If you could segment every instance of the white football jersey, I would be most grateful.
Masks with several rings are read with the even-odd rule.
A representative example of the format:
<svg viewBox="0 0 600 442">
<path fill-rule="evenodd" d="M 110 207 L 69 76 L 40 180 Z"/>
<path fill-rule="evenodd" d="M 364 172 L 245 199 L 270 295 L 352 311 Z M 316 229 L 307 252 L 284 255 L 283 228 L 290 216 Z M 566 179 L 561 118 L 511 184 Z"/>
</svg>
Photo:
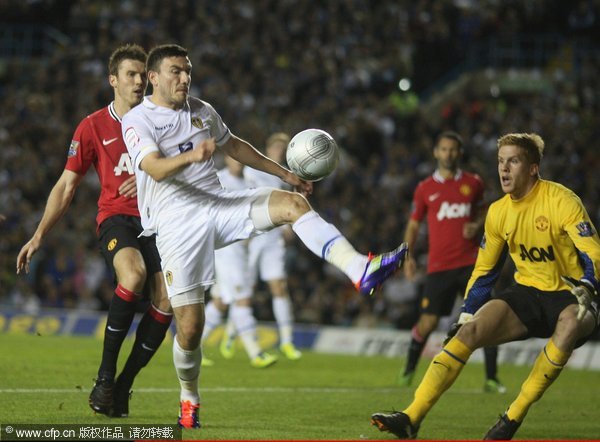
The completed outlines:
<svg viewBox="0 0 600 442">
<path fill-rule="evenodd" d="M 251 238 L 249 244 L 249 273 L 252 277 L 252 281 L 256 282 L 257 278 L 264 281 L 283 279 L 286 277 L 285 263 L 285 242 L 283 236 L 283 229 L 290 227 L 285 226 L 280 226 L 262 234 Z M 275 176 L 259 170 L 248 167 L 244 167 L 244 176 L 246 183 L 249 188 L 269 187 L 285 190 L 291 189 L 291 186 Z"/>
<path fill-rule="evenodd" d="M 231 172 L 227 168 L 223 168 L 217 172 L 218 177 L 223 187 L 224 188 L 231 191 L 236 190 L 240 190 L 247 189 L 248 187 L 243 176 L 239 177 L 231 174 Z"/>
<path fill-rule="evenodd" d="M 178 173 L 160 182 L 154 180 L 140 169 L 140 164 L 144 157 L 152 152 L 159 152 L 165 157 L 173 157 L 192 149 L 202 141 L 214 137 L 217 145 L 222 145 L 229 140 L 231 133 L 218 114 L 210 104 L 194 97 L 189 97 L 187 103 L 182 109 L 174 110 L 154 104 L 149 97 L 145 97 L 142 103 L 132 109 L 122 119 L 123 138 L 135 168 L 139 210 L 145 235 L 156 233 L 158 220 L 161 213 L 174 211 L 186 205 L 191 200 L 220 192 L 222 188 L 217 177 L 215 165 L 212 157 L 203 163 L 194 163 L 184 168 Z"/>
<path fill-rule="evenodd" d="M 243 172 L 244 178 L 246 182 L 248 188 L 269 187 L 277 188 L 278 189 L 289 190 L 290 186 L 278 177 L 262 171 L 248 167 L 244 167 Z"/>
</svg>

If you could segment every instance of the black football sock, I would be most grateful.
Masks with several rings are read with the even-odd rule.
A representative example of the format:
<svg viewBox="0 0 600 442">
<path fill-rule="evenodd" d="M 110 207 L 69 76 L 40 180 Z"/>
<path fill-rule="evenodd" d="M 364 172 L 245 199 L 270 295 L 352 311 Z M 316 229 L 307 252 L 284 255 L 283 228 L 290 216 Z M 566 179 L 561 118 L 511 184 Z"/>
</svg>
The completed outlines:
<svg viewBox="0 0 600 442">
<path fill-rule="evenodd" d="M 421 337 L 418 333 L 415 326 L 411 331 L 412 339 L 409 348 L 407 361 L 404 374 L 408 374 L 415 371 L 417 365 L 420 358 L 422 352 L 425 346 L 427 341 L 427 337 L 425 338 Z"/>
<path fill-rule="evenodd" d="M 135 314 L 136 307 L 139 296 L 132 292 L 124 288 L 119 284 L 116 289 L 110 304 L 108 314 L 104 337 L 103 350 L 101 363 L 98 372 L 98 378 L 114 379 L 116 371 L 117 361 L 120 349 L 124 340 L 127 335 Z"/>
<path fill-rule="evenodd" d="M 497 377 L 497 364 L 498 346 L 492 347 L 485 347 L 484 350 L 485 369 L 486 373 L 486 379 L 490 379 L 497 380 L 496 375 Z"/>
<path fill-rule="evenodd" d="M 134 379 L 141 369 L 147 365 L 158 349 L 165 337 L 171 323 L 172 315 L 160 311 L 151 304 L 142 318 L 137 328 L 136 337 L 131 353 L 122 372 L 118 378 L 119 389 L 121 388 L 129 390 L 133 384 Z"/>
</svg>

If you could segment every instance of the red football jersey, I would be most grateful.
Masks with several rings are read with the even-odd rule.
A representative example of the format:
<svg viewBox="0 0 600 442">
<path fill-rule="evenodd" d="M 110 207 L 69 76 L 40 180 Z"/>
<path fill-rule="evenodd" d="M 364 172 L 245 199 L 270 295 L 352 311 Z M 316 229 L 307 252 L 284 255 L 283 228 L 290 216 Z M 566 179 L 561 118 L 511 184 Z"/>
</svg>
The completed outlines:
<svg viewBox="0 0 600 442">
<path fill-rule="evenodd" d="M 429 273 L 458 268 L 474 264 L 478 253 L 479 237 L 468 240 L 463 237 L 463 227 L 464 223 L 475 220 L 478 211 L 482 209 L 484 187 L 482 179 L 477 175 L 460 171 L 452 178 L 445 181 L 437 171 L 433 175 L 419 183 L 414 193 L 411 219 L 421 222 L 427 215 L 428 233 L 428 243 L 429 247 L 427 272 Z"/>
<path fill-rule="evenodd" d="M 68 153 L 65 169 L 72 171 L 80 175 L 85 175 L 89 168 L 93 164 L 98 175 L 101 186 L 101 191 L 98 201 L 98 213 L 96 220 L 98 226 L 107 218 L 114 215 L 124 215 L 139 216 L 136 198 L 126 198 L 119 195 L 118 188 L 125 180 L 135 173 L 127 150 L 122 138 L 121 121 L 114 109 L 113 102 L 110 105 L 95 112 L 81 121 L 74 134 Z"/>
</svg>

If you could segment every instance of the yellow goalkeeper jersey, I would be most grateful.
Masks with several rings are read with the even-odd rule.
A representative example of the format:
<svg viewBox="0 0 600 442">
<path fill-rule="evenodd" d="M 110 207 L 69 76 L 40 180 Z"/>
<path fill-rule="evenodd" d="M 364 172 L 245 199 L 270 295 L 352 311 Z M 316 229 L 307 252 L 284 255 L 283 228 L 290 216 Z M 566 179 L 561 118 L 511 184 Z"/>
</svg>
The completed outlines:
<svg viewBox="0 0 600 442">
<path fill-rule="evenodd" d="M 513 200 L 508 194 L 491 205 L 487 214 L 485 224 L 485 231 L 479 250 L 476 264 L 465 293 L 465 312 L 474 313 L 489 299 L 493 287 L 501 271 L 507 252 L 511 256 L 516 268 L 515 279 L 517 283 L 546 291 L 569 290 L 568 286 L 559 277 L 565 275 L 575 278 L 589 280 L 597 289 L 600 263 L 600 239 L 579 197 L 569 189 L 555 182 L 539 179 L 528 195 L 518 200 Z"/>
</svg>

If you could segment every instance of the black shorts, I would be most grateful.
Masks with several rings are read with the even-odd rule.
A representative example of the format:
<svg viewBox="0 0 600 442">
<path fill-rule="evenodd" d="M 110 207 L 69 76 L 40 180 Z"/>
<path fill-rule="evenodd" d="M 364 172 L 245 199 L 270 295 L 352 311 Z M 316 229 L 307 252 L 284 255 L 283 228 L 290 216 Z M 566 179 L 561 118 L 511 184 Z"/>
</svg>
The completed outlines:
<svg viewBox="0 0 600 442">
<path fill-rule="evenodd" d="M 102 253 L 116 280 L 116 273 L 113 264 L 113 260 L 116 253 L 123 248 L 128 247 L 132 247 L 140 251 L 144 259 L 148 277 L 158 272 L 162 271 L 160 257 L 155 242 L 155 236 L 147 237 L 138 237 L 143 230 L 141 223 L 139 218 L 134 216 L 118 215 L 110 217 L 103 221 L 99 228 L 99 246 Z"/>
<path fill-rule="evenodd" d="M 528 330 L 528 334 L 520 339 L 523 340 L 531 337 L 548 338 L 552 336 L 556 327 L 560 313 L 568 306 L 578 303 L 576 298 L 568 290 L 558 291 L 542 291 L 535 288 L 518 284 L 515 284 L 498 293 L 493 295 L 492 298 L 504 300 L 511 308 Z M 576 348 L 582 345 L 592 336 L 590 336 L 580 339 L 576 344 Z M 596 306 L 594 307 L 596 317 L 598 313 Z"/>
<path fill-rule="evenodd" d="M 452 313 L 453 307 L 456 301 L 457 296 L 464 296 L 465 289 L 472 272 L 474 266 L 466 266 L 450 270 L 437 272 L 428 274 L 424 285 L 423 294 L 420 305 L 420 312 L 440 316 L 447 316 Z"/>
</svg>

